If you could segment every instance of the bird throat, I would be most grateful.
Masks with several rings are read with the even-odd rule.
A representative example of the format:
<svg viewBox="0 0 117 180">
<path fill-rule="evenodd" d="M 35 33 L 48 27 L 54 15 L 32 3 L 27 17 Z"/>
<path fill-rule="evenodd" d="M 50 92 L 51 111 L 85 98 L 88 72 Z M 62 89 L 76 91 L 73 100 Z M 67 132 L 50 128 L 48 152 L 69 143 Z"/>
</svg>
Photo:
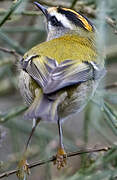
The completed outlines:
<svg viewBox="0 0 117 180">
<path fill-rule="evenodd" d="M 46 41 L 49 41 L 53 39 L 58 38 L 62 36 L 64 36 L 64 35 L 69 33 L 70 35 L 70 33 L 69 29 L 67 29 L 64 31 L 59 29 L 59 31 L 52 30 L 48 32 L 47 39 Z"/>
</svg>

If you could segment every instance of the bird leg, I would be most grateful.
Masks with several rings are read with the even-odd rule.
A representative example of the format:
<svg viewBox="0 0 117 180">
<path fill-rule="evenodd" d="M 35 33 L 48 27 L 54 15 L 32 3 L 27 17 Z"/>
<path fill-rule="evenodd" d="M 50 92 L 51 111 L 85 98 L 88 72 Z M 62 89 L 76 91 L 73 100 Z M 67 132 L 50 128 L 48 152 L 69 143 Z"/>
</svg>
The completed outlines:
<svg viewBox="0 0 117 180">
<path fill-rule="evenodd" d="M 33 122 L 36 122 L 32 124 L 34 125 L 33 126 L 31 132 L 25 147 L 23 155 L 21 159 L 18 164 L 18 168 L 16 169 L 18 169 L 17 174 L 16 174 L 18 178 L 22 180 L 26 179 L 26 176 L 30 174 L 30 171 L 28 167 L 29 164 L 27 163 L 26 156 L 27 150 L 32 137 L 38 124 L 40 120 L 39 119 L 37 120 L 33 119 Z"/>
<path fill-rule="evenodd" d="M 57 169 L 60 169 L 65 166 L 67 162 L 66 163 L 67 156 L 66 151 L 65 153 L 64 146 L 62 140 L 62 135 L 63 137 L 62 132 L 61 122 L 59 118 L 58 122 L 59 136 L 59 145 L 58 150 L 56 156 L 56 160 L 54 161 L 54 165 L 57 165 Z"/>
</svg>

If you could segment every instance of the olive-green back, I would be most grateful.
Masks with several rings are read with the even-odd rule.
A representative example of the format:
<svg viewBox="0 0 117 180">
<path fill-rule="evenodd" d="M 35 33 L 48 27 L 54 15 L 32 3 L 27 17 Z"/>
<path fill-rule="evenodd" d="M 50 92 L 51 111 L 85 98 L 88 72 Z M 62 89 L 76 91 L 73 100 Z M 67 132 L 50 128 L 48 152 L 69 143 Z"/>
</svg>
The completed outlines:
<svg viewBox="0 0 117 180">
<path fill-rule="evenodd" d="M 90 62 L 91 60 L 96 61 L 97 54 L 93 40 L 90 39 L 86 37 L 82 37 L 75 34 L 67 34 L 65 35 L 60 37 L 46 42 L 40 44 L 34 47 L 29 51 L 25 54 L 24 59 L 25 59 L 27 55 L 35 55 L 45 56 L 52 59 L 56 60 L 59 63 L 63 62 L 65 60 L 77 60 L 79 64 L 82 61 L 86 61 Z"/>
</svg>

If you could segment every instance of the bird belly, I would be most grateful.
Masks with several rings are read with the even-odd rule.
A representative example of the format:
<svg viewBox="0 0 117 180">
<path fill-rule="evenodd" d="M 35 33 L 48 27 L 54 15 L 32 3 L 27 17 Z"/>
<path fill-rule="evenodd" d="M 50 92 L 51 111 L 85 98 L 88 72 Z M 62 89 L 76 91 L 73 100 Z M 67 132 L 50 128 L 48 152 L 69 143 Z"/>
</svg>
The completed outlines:
<svg viewBox="0 0 117 180">
<path fill-rule="evenodd" d="M 94 93 L 96 88 L 98 84 L 98 81 L 93 80 L 89 80 L 89 81 L 84 82 L 77 85 L 69 86 L 62 89 L 56 93 L 52 94 L 52 96 L 54 96 L 58 98 L 60 102 L 56 107 L 56 109 L 52 108 L 53 106 L 54 105 L 50 106 L 50 103 L 47 103 L 45 109 L 50 109 L 50 112 L 48 112 L 44 111 L 45 114 L 41 115 L 40 114 L 36 115 L 36 118 L 39 118 L 38 117 L 45 121 L 52 122 L 56 122 L 58 118 L 52 118 L 51 114 L 51 110 L 54 109 L 55 112 L 57 108 L 57 117 L 59 117 L 61 119 L 65 119 L 69 116 L 73 114 L 81 111 L 85 106 L 91 98 Z M 33 102 L 35 97 L 35 89 L 40 89 L 39 85 L 36 84 L 36 83 L 32 85 L 32 83 L 34 83 L 32 79 L 25 71 L 21 71 L 20 76 L 19 83 L 21 94 L 23 97 L 27 105 L 30 107 Z M 35 118 L 35 115 L 30 116 L 30 114 L 32 114 L 30 110 L 29 109 L 28 114 L 29 118 Z M 66 92 L 66 96 L 64 99 L 59 97 L 63 94 L 65 94 Z M 55 104 L 54 99 L 52 104 Z M 44 96 L 46 97 L 47 96 L 43 94 L 43 96 Z M 38 99 L 38 103 L 40 100 L 41 99 Z M 55 102 L 56 100 L 56 98 L 55 97 Z M 47 107 L 51 106 L 50 107 L 50 108 Z M 50 99 L 50 96 L 49 97 Z M 45 117 L 47 118 L 44 118 Z"/>
<path fill-rule="evenodd" d="M 81 84 L 69 87 L 66 90 L 68 95 L 67 96 L 63 102 L 59 105 L 58 110 L 58 114 L 60 118 L 65 118 L 74 113 L 79 112 L 82 110 L 91 98 L 94 93 L 96 88 L 98 84 L 98 82 L 93 80 L 89 80 L 89 81 L 82 83 Z"/>
</svg>

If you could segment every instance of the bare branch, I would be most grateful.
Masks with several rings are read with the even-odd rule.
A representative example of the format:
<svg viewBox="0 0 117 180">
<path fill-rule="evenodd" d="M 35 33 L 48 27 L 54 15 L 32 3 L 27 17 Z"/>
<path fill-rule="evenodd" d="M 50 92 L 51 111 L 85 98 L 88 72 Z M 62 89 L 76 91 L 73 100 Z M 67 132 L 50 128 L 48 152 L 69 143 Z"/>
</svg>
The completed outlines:
<svg viewBox="0 0 117 180">
<path fill-rule="evenodd" d="M 0 51 L 2 51 L 6 53 L 9 53 L 15 56 L 16 59 L 20 59 L 21 57 L 22 56 L 15 51 L 16 50 L 11 50 L 6 48 L 0 47 Z"/>
<path fill-rule="evenodd" d="M 106 17 L 106 20 L 109 25 L 114 28 L 116 27 L 116 21 L 109 17 Z"/>
<path fill-rule="evenodd" d="M 117 82 L 114 83 L 106 86 L 105 89 L 107 90 L 115 88 L 117 88 Z"/>
<path fill-rule="evenodd" d="M 105 152 L 111 149 L 111 147 L 104 147 L 102 148 L 88 149 L 76 151 L 77 152 L 71 152 L 67 153 L 67 157 L 71 157 L 87 153 L 91 153 L 105 151 Z M 56 160 L 56 157 L 54 156 L 50 157 L 49 159 L 35 162 L 31 163 L 28 167 L 31 169 L 32 168 L 46 164 L 52 162 Z M 18 171 L 19 170 L 15 169 L 1 174 L 0 173 L 0 178 L 8 177 L 9 176 L 18 172 Z"/>
</svg>

